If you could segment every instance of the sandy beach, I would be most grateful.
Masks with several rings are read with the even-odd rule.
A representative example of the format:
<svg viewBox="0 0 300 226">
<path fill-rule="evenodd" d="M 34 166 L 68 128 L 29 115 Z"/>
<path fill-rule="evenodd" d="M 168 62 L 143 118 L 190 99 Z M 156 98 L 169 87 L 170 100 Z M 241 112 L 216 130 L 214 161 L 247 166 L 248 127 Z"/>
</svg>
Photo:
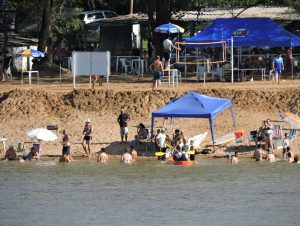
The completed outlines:
<svg viewBox="0 0 300 226">
<path fill-rule="evenodd" d="M 243 128 L 248 135 L 250 131 L 258 129 L 264 119 L 270 118 L 274 124 L 281 124 L 284 129 L 289 129 L 290 125 L 280 120 L 279 112 L 288 111 L 300 113 L 300 80 L 287 80 L 278 85 L 270 81 L 261 81 L 238 83 L 206 83 L 205 88 L 203 83 L 189 82 L 180 83 L 178 88 L 171 88 L 166 84 L 162 84 L 160 90 L 151 91 L 151 77 L 138 78 L 134 76 L 112 76 L 108 94 L 105 92 L 106 86 L 98 87 L 94 90 L 89 89 L 88 78 L 79 79 L 75 91 L 72 86 L 71 77 L 65 76 L 62 83 L 43 77 L 38 85 L 35 80 L 30 87 L 27 80 L 22 86 L 19 80 L 0 83 L 0 136 L 7 138 L 7 145 L 12 144 L 16 146 L 20 142 L 25 142 L 25 147 L 27 151 L 34 141 L 27 137 L 26 132 L 34 128 L 45 128 L 49 125 L 58 125 L 58 130 L 54 131 L 58 137 L 57 141 L 49 142 L 42 142 L 42 155 L 52 156 L 61 155 L 61 147 L 62 130 L 66 128 L 70 131 L 72 144 L 72 155 L 76 158 L 84 157 L 84 153 L 81 145 L 84 122 L 86 118 L 90 118 L 94 127 L 92 147 L 92 153 L 98 152 L 101 147 L 106 147 L 109 155 L 120 155 L 129 144 L 121 144 L 117 119 L 121 107 L 124 107 L 131 118 L 129 122 L 129 140 L 133 139 L 136 132 L 136 127 L 141 121 L 150 129 L 151 117 L 151 112 L 165 105 L 171 97 L 179 97 L 188 92 L 193 91 L 206 95 L 232 99 L 238 129 Z M 208 119 L 175 119 L 175 127 L 183 130 L 188 138 L 208 130 L 208 134 L 202 146 L 211 142 Z M 215 118 L 215 133 L 217 137 L 234 131 L 230 111 L 227 110 Z M 253 148 L 249 148 L 247 137 L 239 150 L 247 157 L 251 156 Z M 150 155 L 154 153 L 145 153 L 145 146 L 139 146 L 138 150 L 140 155 Z M 160 127 L 163 123 L 163 119 L 157 119 L 154 127 Z M 172 135 L 172 130 L 168 121 L 167 126 L 167 134 Z M 293 150 L 297 153 L 297 142 L 292 143 Z M 276 150 L 274 154 L 281 155 L 281 150 Z"/>
</svg>

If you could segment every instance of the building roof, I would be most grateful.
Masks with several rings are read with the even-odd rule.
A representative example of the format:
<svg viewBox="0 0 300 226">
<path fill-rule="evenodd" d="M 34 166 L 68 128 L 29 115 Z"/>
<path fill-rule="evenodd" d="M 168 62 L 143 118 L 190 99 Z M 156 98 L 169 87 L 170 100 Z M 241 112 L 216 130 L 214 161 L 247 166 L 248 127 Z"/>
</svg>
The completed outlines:
<svg viewBox="0 0 300 226">
<path fill-rule="evenodd" d="M 38 44 L 38 40 L 33 38 L 29 38 L 21 37 L 20 35 L 16 34 L 8 34 L 8 46 L 11 47 L 28 46 L 32 45 L 36 45 Z M 4 41 L 3 33 L 0 33 L 0 44 L 3 45 Z"/>
<path fill-rule="evenodd" d="M 148 18 L 147 14 L 136 13 L 134 14 L 122 15 L 115 17 L 103 19 L 99 19 L 99 20 L 91 23 L 89 24 L 94 24 L 92 25 L 98 24 L 102 26 L 117 26 L 129 24 L 143 23 L 147 23 L 148 22 Z"/>
<path fill-rule="evenodd" d="M 214 20 L 220 18 L 231 18 L 235 16 L 244 9 L 240 8 L 232 10 L 228 10 L 213 8 L 205 8 L 199 12 L 197 11 L 182 11 L 172 16 L 172 20 L 185 21 L 209 21 Z M 300 14 L 293 9 L 288 7 L 251 7 L 243 12 L 238 16 L 239 18 L 260 17 L 266 17 L 270 18 L 274 20 L 300 20 Z"/>
<path fill-rule="evenodd" d="M 213 8 L 205 8 L 200 11 L 181 11 L 173 15 L 172 18 L 173 21 L 212 21 L 218 18 L 231 18 L 235 16 L 244 9 L 240 8 L 232 10 L 228 10 Z M 295 20 L 300 20 L 300 14 L 293 9 L 288 7 L 261 7 L 252 7 L 248 9 L 243 12 L 238 16 L 239 18 L 260 17 L 266 17 L 270 18 L 274 20 L 288 21 Z M 136 14 L 121 15 L 117 17 L 110 18 L 104 19 L 100 19 L 97 21 L 90 23 L 92 26 L 97 24 L 103 26 L 117 26 L 129 24 L 142 23 L 148 23 L 148 15 L 141 13 L 134 13 Z"/>
</svg>

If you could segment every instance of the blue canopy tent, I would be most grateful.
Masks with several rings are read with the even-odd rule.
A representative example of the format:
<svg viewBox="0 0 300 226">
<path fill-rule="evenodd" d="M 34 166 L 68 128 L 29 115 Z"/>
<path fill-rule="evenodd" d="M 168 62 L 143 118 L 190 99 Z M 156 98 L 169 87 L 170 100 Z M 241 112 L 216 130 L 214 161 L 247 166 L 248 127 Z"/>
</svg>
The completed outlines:
<svg viewBox="0 0 300 226">
<path fill-rule="evenodd" d="M 213 22 L 210 26 L 191 38 L 186 39 L 187 45 L 189 41 L 190 42 L 213 42 L 226 41 L 230 46 L 231 38 L 233 37 L 234 46 L 238 47 L 241 46 L 258 46 L 281 47 L 289 47 L 300 46 L 300 37 L 286 30 L 278 25 L 273 21 L 269 18 L 221 18 L 213 21 Z"/>
<path fill-rule="evenodd" d="M 193 47 L 193 48 L 197 45 L 192 45 L 187 43 L 195 43 L 216 42 L 225 41 L 227 45 L 231 47 L 231 82 L 233 83 L 233 47 L 250 46 L 258 46 L 281 47 L 291 47 L 300 46 L 300 38 L 296 35 L 289 32 L 283 28 L 278 25 L 269 18 L 221 18 L 213 21 L 213 22 L 210 26 L 191 38 L 186 39 L 186 48 Z M 214 47 L 213 45 L 208 45 L 202 44 L 201 46 L 197 46 L 197 48 L 205 47 L 209 46 Z M 216 43 L 215 47 L 219 45 Z"/>
<path fill-rule="evenodd" d="M 230 99 L 224 99 L 202 95 L 194 92 L 190 92 L 180 98 L 153 112 L 152 111 L 151 134 L 153 134 L 154 124 L 154 119 L 158 117 L 163 117 L 186 118 L 205 118 L 209 119 L 213 145 L 215 140 L 214 131 L 214 123 L 213 118 L 216 116 L 225 110 L 225 109 L 230 108 L 233 121 L 234 128 L 236 128 L 233 109 L 232 107 L 232 103 Z"/>
</svg>

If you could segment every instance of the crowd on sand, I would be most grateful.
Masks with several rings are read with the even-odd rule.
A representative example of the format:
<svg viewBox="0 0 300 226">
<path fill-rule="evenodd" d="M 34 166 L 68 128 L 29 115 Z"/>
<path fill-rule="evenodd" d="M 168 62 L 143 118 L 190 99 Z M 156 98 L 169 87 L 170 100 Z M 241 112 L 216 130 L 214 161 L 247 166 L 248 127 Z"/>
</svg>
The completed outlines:
<svg viewBox="0 0 300 226">
<path fill-rule="evenodd" d="M 194 145 L 194 139 L 188 139 L 183 130 L 175 129 L 173 134 L 170 136 L 166 133 L 166 129 L 163 127 L 159 128 L 156 132 L 151 135 L 145 125 L 142 123 L 138 124 L 135 139 L 128 143 L 128 123 L 130 117 L 123 108 L 122 108 L 117 120 L 120 127 L 120 133 L 121 143 L 129 144 L 129 147 L 126 147 L 120 159 L 121 163 L 130 164 L 137 161 L 138 155 L 136 148 L 138 144 L 149 142 L 151 137 L 153 138 L 152 150 L 156 151 L 159 160 L 166 160 L 171 157 L 174 161 L 195 161 L 197 153 L 207 154 Z M 257 161 L 263 161 L 264 159 L 268 162 L 275 162 L 279 160 L 284 160 L 290 163 L 300 163 L 299 157 L 292 152 L 290 145 L 288 134 L 286 132 L 282 143 L 283 151 L 282 158 L 276 157 L 273 152 L 274 146 L 272 142 L 273 126 L 270 119 L 266 119 L 262 124 L 257 131 L 251 131 L 255 142 L 255 148 L 253 158 Z M 39 154 L 40 146 L 35 144 L 30 148 L 29 154 L 23 151 L 23 154 L 18 156 L 15 147 L 11 144 L 6 151 L 4 158 L 6 160 L 19 160 L 20 162 L 31 161 L 36 161 L 40 159 Z M 93 131 L 93 126 L 90 119 L 87 118 L 82 132 L 83 138 L 82 147 L 87 157 L 91 157 L 91 146 Z M 62 154 L 58 162 L 69 162 L 73 161 L 71 154 L 71 141 L 69 131 L 65 128 L 62 133 Z M 102 163 L 109 163 L 109 158 L 105 148 L 101 148 L 98 152 L 97 162 Z M 233 156 L 229 153 L 226 155 L 230 162 L 235 164 L 239 162 L 238 151 Z M 164 126 L 168 120 L 166 117 L 163 124 Z M 171 120 L 171 126 L 173 123 L 171 118 Z"/>
</svg>

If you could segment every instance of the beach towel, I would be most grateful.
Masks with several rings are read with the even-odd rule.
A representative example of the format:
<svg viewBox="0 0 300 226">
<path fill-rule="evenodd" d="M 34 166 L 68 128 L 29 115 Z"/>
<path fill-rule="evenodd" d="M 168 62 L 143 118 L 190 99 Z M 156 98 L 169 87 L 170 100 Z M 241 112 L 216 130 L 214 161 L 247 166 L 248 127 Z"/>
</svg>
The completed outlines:
<svg viewBox="0 0 300 226">
<path fill-rule="evenodd" d="M 282 126 L 280 125 L 274 125 L 273 134 L 273 138 L 282 139 L 283 135 L 282 130 Z"/>
</svg>

